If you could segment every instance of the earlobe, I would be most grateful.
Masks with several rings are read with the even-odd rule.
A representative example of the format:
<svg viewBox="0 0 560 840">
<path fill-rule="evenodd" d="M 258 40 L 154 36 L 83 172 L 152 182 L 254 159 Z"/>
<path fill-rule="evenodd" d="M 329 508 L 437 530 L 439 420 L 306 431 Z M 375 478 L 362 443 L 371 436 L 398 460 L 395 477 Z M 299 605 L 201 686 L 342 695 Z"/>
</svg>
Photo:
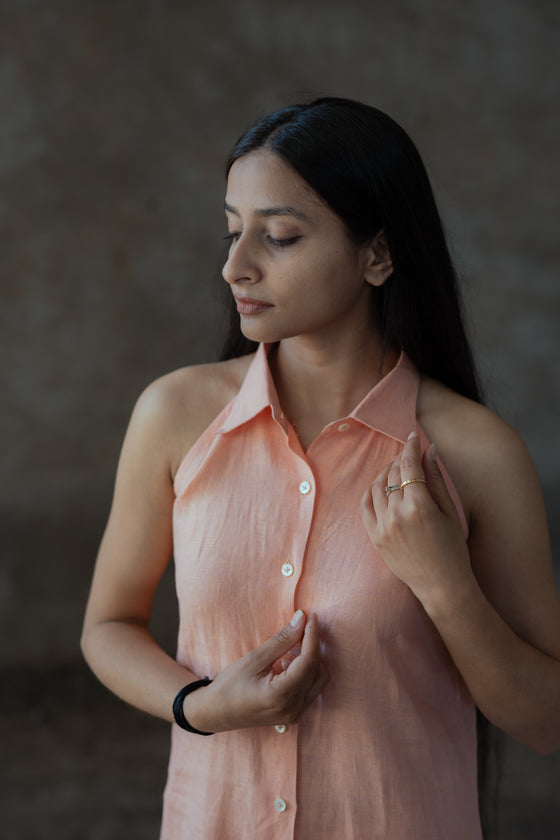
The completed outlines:
<svg viewBox="0 0 560 840">
<path fill-rule="evenodd" d="M 392 261 L 389 256 L 388 258 L 384 260 L 379 259 L 374 260 L 366 274 L 365 280 L 371 285 L 378 287 L 383 285 L 391 275 L 393 271 Z"/>
</svg>

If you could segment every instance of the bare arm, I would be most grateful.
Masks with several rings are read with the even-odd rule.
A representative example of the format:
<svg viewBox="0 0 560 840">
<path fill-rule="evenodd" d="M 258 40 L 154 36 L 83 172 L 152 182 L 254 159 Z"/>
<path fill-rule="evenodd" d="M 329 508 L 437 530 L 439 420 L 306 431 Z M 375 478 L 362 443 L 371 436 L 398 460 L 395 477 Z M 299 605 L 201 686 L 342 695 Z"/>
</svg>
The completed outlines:
<svg viewBox="0 0 560 840">
<path fill-rule="evenodd" d="M 116 694 L 139 708 L 164 719 L 171 720 L 170 698 L 184 685 L 197 677 L 186 671 L 157 645 L 148 629 L 155 591 L 172 554 L 172 531 L 171 524 L 173 496 L 169 454 L 164 443 L 167 430 L 157 389 L 152 386 L 140 399 L 133 413 L 120 457 L 111 512 L 98 556 L 85 617 L 82 639 L 82 649 L 87 662 L 102 682 Z"/>
<path fill-rule="evenodd" d="M 149 387 L 134 410 L 120 458 L 111 512 L 97 560 L 83 628 L 82 649 L 88 663 L 99 679 L 119 697 L 149 713 L 171 722 L 173 698 L 184 685 L 202 676 L 187 671 L 159 647 L 148 628 L 155 591 L 172 554 L 173 473 L 177 465 L 177 452 L 193 441 L 208 422 L 184 406 L 183 390 L 179 399 L 167 378 Z M 184 706 L 186 717 L 197 730 L 212 731 L 296 721 L 320 692 L 328 677 L 319 655 L 318 625 L 314 617 L 301 614 L 293 625 L 288 622 L 276 635 L 221 672 L 212 684 L 187 696 Z M 277 661 L 301 641 L 301 654 L 285 668 L 278 668 Z M 192 440 L 185 439 L 183 427 L 191 421 Z M 204 402 L 198 393 L 197 406 Z"/>
<path fill-rule="evenodd" d="M 364 522 L 374 544 L 392 570 L 411 588 L 436 626 L 479 708 L 493 723 L 540 753 L 560 748 L 560 602 L 554 584 L 543 501 L 536 476 L 524 446 L 512 431 L 503 426 L 491 429 L 466 472 L 472 477 L 471 533 L 468 546 L 436 461 L 427 453 L 421 463 L 418 438 L 409 439 L 400 458 L 387 468 L 364 497 L 362 508 Z M 426 477 L 427 485 L 415 483 L 385 497 L 384 487 L 412 477 Z"/>
</svg>

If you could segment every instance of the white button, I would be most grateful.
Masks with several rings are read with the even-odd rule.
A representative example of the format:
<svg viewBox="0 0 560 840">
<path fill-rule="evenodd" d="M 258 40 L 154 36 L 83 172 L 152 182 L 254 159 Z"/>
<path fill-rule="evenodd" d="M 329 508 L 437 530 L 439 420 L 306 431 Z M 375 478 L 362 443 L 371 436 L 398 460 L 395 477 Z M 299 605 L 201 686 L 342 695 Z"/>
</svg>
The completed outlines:
<svg viewBox="0 0 560 840">
<path fill-rule="evenodd" d="M 294 572 L 294 568 L 292 564 L 290 563 L 284 563 L 281 569 L 283 575 L 287 577 L 291 576 Z"/>
<path fill-rule="evenodd" d="M 346 422 L 344 422 L 338 426 L 338 431 L 342 432 L 350 428 L 350 424 Z"/>
<path fill-rule="evenodd" d="M 281 734 L 285 733 L 287 728 L 286 725 L 282 724 L 278 725 L 275 725 L 275 730 L 280 734 Z"/>
<path fill-rule="evenodd" d="M 299 490 L 302 495 L 307 495 L 310 491 L 311 490 L 311 486 L 309 482 L 307 481 L 302 481 L 299 486 Z"/>
<path fill-rule="evenodd" d="M 287 807 L 286 803 L 283 799 L 279 798 L 277 799 L 276 799 L 274 803 L 274 807 L 280 812 L 284 812 L 285 811 Z"/>
</svg>

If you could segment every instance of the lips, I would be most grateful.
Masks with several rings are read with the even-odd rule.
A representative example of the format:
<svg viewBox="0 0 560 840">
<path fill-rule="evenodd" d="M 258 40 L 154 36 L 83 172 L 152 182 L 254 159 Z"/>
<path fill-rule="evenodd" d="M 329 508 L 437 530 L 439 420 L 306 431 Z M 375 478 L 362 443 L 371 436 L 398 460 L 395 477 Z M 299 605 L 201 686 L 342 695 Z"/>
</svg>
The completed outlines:
<svg viewBox="0 0 560 840">
<path fill-rule="evenodd" d="M 236 301 L 237 310 L 240 314 L 251 315 L 257 314 L 270 308 L 274 305 L 249 297 L 233 295 Z"/>
</svg>

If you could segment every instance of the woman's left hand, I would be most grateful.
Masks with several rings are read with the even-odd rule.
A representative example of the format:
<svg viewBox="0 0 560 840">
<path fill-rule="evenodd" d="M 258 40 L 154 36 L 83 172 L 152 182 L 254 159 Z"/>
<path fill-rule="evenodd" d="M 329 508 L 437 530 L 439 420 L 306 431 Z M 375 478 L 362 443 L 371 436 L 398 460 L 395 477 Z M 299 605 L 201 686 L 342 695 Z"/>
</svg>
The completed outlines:
<svg viewBox="0 0 560 840">
<path fill-rule="evenodd" d="M 472 585 L 474 578 L 471 568 L 468 548 L 454 503 L 449 494 L 437 462 L 434 446 L 428 447 L 422 459 L 418 435 L 413 431 L 400 454 L 377 478 L 364 494 L 361 505 L 362 519 L 372 543 L 392 572 L 408 585 L 429 612 L 428 605 L 452 591 L 456 597 L 458 586 Z M 397 488 L 387 494 L 385 488 L 390 486 Z M 401 489 L 401 483 L 412 480 Z"/>
</svg>

